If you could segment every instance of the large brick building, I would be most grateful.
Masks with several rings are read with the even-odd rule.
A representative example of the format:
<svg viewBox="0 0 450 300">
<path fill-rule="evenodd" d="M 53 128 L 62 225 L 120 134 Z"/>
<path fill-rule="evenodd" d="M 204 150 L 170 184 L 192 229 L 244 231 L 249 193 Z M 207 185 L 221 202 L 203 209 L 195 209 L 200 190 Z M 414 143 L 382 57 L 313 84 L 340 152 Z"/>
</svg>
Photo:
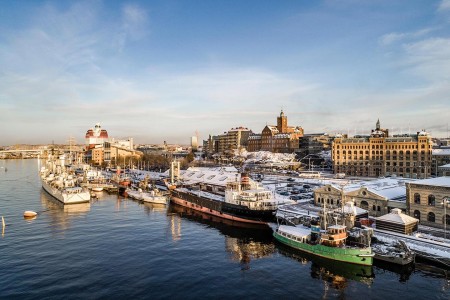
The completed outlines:
<svg viewBox="0 0 450 300">
<path fill-rule="evenodd" d="M 424 131 L 417 132 L 416 134 L 405 134 L 390 136 L 387 129 L 381 129 L 379 119 L 375 128 L 369 136 L 358 135 L 350 138 L 340 135 L 336 136 L 332 144 L 332 155 L 333 169 L 335 173 L 343 173 L 353 176 L 364 176 L 373 177 L 394 175 L 409 178 L 429 178 L 431 173 L 432 140 L 430 135 Z"/>
<path fill-rule="evenodd" d="M 249 136 L 248 145 L 248 151 L 254 152 L 255 151 L 268 151 L 282 153 L 292 153 L 299 149 L 299 140 L 304 134 L 303 128 L 299 126 L 288 126 L 287 116 L 285 116 L 283 111 L 281 111 L 280 115 L 277 119 L 277 125 L 266 125 L 260 134 L 253 134 Z"/>
</svg>

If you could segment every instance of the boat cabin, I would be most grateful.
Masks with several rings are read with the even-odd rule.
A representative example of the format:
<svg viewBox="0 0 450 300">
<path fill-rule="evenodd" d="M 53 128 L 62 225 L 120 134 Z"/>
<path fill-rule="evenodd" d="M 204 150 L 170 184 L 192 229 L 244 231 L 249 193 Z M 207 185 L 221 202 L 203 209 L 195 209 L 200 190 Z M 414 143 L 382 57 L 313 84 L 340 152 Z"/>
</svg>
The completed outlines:
<svg viewBox="0 0 450 300">
<path fill-rule="evenodd" d="M 334 226 L 329 226 L 326 231 L 326 233 L 321 234 L 321 244 L 332 247 L 339 247 L 344 246 L 346 241 L 347 235 L 346 226 L 340 225 L 332 225 Z"/>
</svg>

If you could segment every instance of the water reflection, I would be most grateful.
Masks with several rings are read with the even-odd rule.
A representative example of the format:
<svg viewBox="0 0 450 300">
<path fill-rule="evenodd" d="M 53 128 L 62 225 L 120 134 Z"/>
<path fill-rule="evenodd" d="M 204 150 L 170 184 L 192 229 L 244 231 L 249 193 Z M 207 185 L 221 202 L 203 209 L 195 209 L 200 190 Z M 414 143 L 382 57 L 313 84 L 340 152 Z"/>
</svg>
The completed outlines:
<svg viewBox="0 0 450 300">
<path fill-rule="evenodd" d="M 325 285 L 325 290 L 329 286 L 337 290 L 342 291 L 346 289 L 349 280 L 361 282 L 370 285 L 373 283 L 374 275 L 373 270 L 371 266 L 365 266 L 334 261 L 301 252 L 281 244 L 277 243 L 278 252 L 285 256 L 295 259 L 304 265 L 311 263 L 311 277 L 323 281 Z"/>
<path fill-rule="evenodd" d="M 49 216 L 50 222 L 53 226 L 51 228 L 55 227 L 64 230 L 69 228 L 70 222 L 71 219 L 77 217 L 85 215 L 90 211 L 91 204 L 89 203 L 69 204 L 65 205 L 51 196 L 49 194 L 42 190 L 40 194 L 40 199 L 42 206 L 44 210 L 40 214 L 44 213 Z"/>
<path fill-rule="evenodd" d="M 164 204 L 161 204 L 144 202 L 141 204 L 144 206 L 144 210 L 146 213 L 148 215 L 153 212 L 162 212 L 166 210 L 167 208 L 168 207 Z"/>
<path fill-rule="evenodd" d="M 168 213 L 171 217 L 171 225 L 173 237 L 179 238 L 181 234 L 181 222 L 175 221 L 180 218 L 185 218 L 191 220 L 207 225 L 220 231 L 225 237 L 225 249 L 230 255 L 231 260 L 240 262 L 242 271 L 250 269 L 250 263 L 252 259 L 258 259 L 264 257 L 271 256 L 275 251 L 275 246 L 272 242 L 272 229 L 266 225 L 240 223 L 220 218 L 194 210 L 174 204 L 171 204 L 168 209 Z"/>
<path fill-rule="evenodd" d="M 375 260 L 374 259 L 374 264 L 377 268 L 377 274 L 383 273 L 386 272 L 390 272 L 396 274 L 399 278 L 399 282 L 406 282 L 409 280 L 415 269 L 415 268 L 414 264 L 409 264 L 404 266 L 402 265 L 396 265 L 391 263 Z"/>
</svg>

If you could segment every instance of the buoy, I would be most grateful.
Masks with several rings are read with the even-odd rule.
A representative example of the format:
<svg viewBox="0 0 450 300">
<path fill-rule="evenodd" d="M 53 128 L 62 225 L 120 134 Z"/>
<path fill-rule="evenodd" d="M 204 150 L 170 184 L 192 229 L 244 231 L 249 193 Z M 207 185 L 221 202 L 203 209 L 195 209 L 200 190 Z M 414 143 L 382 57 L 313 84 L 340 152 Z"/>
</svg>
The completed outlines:
<svg viewBox="0 0 450 300">
<path fill-rule="evenodd" d="M 3 228 L 6 226 L 3 215 L 2 217 L 2 228 Z"/>
<path fill-rule="evenodd" d="M 33 211 L 25 211 L 24 214 L 24 218 L 29 218 L 36 217 L 37 215 L 37 213 Z"/>
</svg>

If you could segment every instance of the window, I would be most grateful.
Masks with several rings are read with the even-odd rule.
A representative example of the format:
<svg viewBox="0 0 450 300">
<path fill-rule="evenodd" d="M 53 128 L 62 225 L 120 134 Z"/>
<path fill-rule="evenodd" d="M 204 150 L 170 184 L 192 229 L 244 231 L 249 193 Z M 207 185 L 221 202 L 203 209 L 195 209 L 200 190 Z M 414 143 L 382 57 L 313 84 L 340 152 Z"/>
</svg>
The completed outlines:
<svg viewBox="0 0 450 300">
<path fill-rule="evenodd" d="M 430 222 L 435 222 L 435 214 L 432 212 L 428 213 L 427 221 L 428 220 Z"/>
<path fill-rule="evenodd" d="M 443 222 L 444 224 L 444 220 L 447 225 L 450 225 L 450 215 L 446 214 L 444 219 L 444 216 L 443 218 Z"/>
<path fill-rule="evenodd" d="M 433 206 L 435 206 L 435 196 L 433 195 L 429 195 L 428 198 L 428 205 Z"/>
<path fill-rule="evenodd" d="M 419 193 L 415 193 L 414 196 L 414 203 L 416 204 L 420 204 L 420 195 Z"/>
<path fill-rule="evenodd" d="M 366 201 L 361 201 L 360 207 L 363 209 L 368 210 L 369 208 L 368 202 Z"/>
<path fill-rule="evenodd" d="M 419 221 L 420 219 L 420 214 L 421 216 L 420 211 L 416 210 L 415 210 L 413 214 L 414 218 L 418 219 Z"/>
</svg>

